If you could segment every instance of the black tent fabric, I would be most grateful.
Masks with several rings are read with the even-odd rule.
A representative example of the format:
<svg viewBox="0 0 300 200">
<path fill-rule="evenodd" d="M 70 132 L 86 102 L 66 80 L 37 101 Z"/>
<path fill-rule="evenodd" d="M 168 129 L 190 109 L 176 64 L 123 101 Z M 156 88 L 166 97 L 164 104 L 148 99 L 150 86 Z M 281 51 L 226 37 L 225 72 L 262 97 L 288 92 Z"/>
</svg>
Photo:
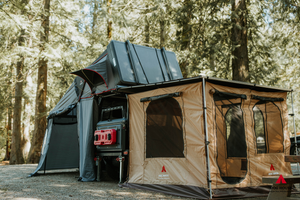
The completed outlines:
<svg viewBox="0 0 300 200">
<path fill-rule="evenodd" d="M 63 112 L 55 116 L 51 115 L 53 116 L 49 119 L 48 117 L 48 123 L 44 138 L 41 154 L 40 160 L 38 166 L 34 172 L 30 176 L 35 175 L 38 171 L 47 170 L 66 169 L 79 168 L 79 147 L 78 140 L 77 127 L 76 106 L 69 106 L 73 109 L 69 109 L 68 112 Z"/>
<path fill-rule="evenodd" d="M 29 177 L 33 176 L 37 174 L 39 170 L 43 170 L 45 169 L 45 161 L 49 146 L 50 140 L 52 129 L 53 119 L 49 119 L 48 122 L 44 137 L 43 143 L 41 151 L 41 154 L 40 158 L 39 163 L 36 169 L 33 173 L 29 175 Z M 42 168 L 43 166 L 43 169 Z"/>
<path fill-rule="evenodd" d="M 93 93 L 94 92 L 95 92 L 96 87 L 100 85 L 104 85 L 108 90 L 108 84 L 107 86 L 108 79 L 107 75 L 106 62 L 106 56 L 97 62 L 86 68 L 78 70 L 78 71 L 71 72 L 71 74 L 74 74 L 80 77 L 86 81 L 90 87 Z"/>
<path fill-rule="evenodd" d="M 148 84 L 180 79 L 183 78 L 176 56 L 173 52 L 167 51 L 164 48 L 158 49 L 132 44 L 128 41 L 122 42 L 112 40 L 107 47 L 107 50 L 101 54 L 101 56 L 94 61 L 89 67 L 72 72 L 70 73 L 80 77 L 85 80 L 88 85 L 89 85 L 92 92 L 98 94 L 111 89 L 115 88 L 119 85 L 129 85 Z"/>
<path fill-rule="evenodd" d="M 80 161 L 79 172 L 80 180 L 85 182 L 90 181 L 94 181 L 96 178 L 94 162 L 94 155 L 93 136 L 94 131 L 95 127 L 95 122 L 97 122 L 97 119 L 93 119 L 97 116 L 97 111 L 96 104 L 94 100 L 94 98 L 89 98 L 85 99 L 82 99 L 78 104 L 77 116 L 78 120 L 79 148 L 80 146 Z"/>
</svg>

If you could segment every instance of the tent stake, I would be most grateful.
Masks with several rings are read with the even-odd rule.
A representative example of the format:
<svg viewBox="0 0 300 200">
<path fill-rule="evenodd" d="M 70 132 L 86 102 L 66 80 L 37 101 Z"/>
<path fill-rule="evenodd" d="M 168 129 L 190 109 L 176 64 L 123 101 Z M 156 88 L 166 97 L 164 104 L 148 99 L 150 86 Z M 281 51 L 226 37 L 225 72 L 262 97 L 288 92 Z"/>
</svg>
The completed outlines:
<svg viewBox="0 0 300 200">
<path fill-rule="evenodd" d="M 203 91 L 203 102 L 204 118 L 205 134 L 206 143 L 205 141 L 206 147 L 206 155 L 207 163 L 208 179 L 209 189 L 210 195 L 210 199 L 212 199 L 212 195 L 211 180 L 210 166 L 209 153 L 209 145 L 208 136 L 207 119 L 207 110 L 206 103 L 205 86 L 205 79 L 203 76 L 202 80 L 202 84 L 203 88 L 202 93 Z"/>
<path fill-rule="evenodd" d="M 294 133 L 294 137 L 295 147 L 297 157 L 298 155 L 298 150 L 297 141 L 296 136 L 297 138 L 296 129 L 295 122 L 295 118 L 294 113 L 295 115 L 294 111 L 293 100 L 293 91 L 291 91 L 291 95 L 292 111 L 293 121 Z M 299 164 L 297 161 L 297 174 L 299 174 Z"/>
</svg>

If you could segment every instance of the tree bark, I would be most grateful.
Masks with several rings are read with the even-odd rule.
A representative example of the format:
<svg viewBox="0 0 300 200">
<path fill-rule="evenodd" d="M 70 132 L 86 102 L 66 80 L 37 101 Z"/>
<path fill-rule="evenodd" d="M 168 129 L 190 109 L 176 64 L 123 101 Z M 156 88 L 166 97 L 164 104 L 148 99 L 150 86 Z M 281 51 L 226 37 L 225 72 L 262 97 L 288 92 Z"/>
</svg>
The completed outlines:
<svg viewBox="0 0 300 200">
<path fill-rule="evenodd" d="M 165 30 L 165 23 L 164 16 L 163 13 L 160 21 L 160 48 L 164 47 L 165 43 L 165 33 L 166 35 Z"/>
<path fill-rule="evenodd" d="M 107 28 L 108 40 L 108 42 L 110 42 L 112 38 L 112 22 L 110 18 L 111 16 L 112 11 L 111 6 L 112 0 L 108 0 L 107 2 L 108 12 Z"/>
<path fill-rule="evenodd" d="M 11 84 L 12 84 L 10 80 L 8 82 L 8 87 L 10 91 L 9 94 L 8 102 L 7 117 L 7 122 L 6 131 L 7 135 L 6 144 L 6 151 L 4 160 L 6 160 L 6 161 L 10 160 L 11 142 L 11 137 L 10 139 L 12 132 L 11 134 L 12 126 L 12 99 Z M 9 77 L 12 77 L 12 65 L 9 72 L 8 71 Z"/>
<path fill-rule="evenodd" d="M 48 61 L 44 58 L 40 58 L 38 65 L 39 66 L 38 71 L 38 76 L 36 96 L 35 118 L 34 129 L 31 145 L 27 162 L 30 163 L 37 163 L 40 157 L 40 153 L 46 128 L 46 122 L 47 124 L 46 117 L 47 113 L 46 106 L 47 84 L 47 65 Z M 49 18 L 50 0 L 44 0 L 43 4 L 44 6 L 44 11 L 42 15 L 42 23 L 41 25 L 45 31 L 41 33 L 40 42 L 41 40 L 41 51 L 43 51 L 44 45 L 48 42 L 49 30 Z"/>
<path fill-rule="evenodd" d="M 233 52 L 232 53 L 233 56 L 232 61 L 232 79 L 235 80 L 248 82 L 250 81 L 249 70 L 248 54 L 247 43 L 247 13 L 246 4 L 245 0 L 235 0 L 232 4 L 232 14 L 231 18 L 233 25 L 231 37 L 234 48 Z"/>
<path fill-rule="evenodd" d="M 193 2 L 190 0 L 184 0 L 183 5 L 183 17 L 181 21 L 181 26 L 182 28 L 180 41 L 181 45 L 181 49 L 182 51 L 191 49 L 190 48 L 190 44 L 192 33 L 191 25 L 190 24 L 192 16 Z M 179 63 L 182 73 L 184 78 L 187 78 L 190 73 L 189 68 L 188 70 L 189 60 L 188 62 L 189 56 L 187 57 Z"/>
<path fill-rule="evenodd" d="M 13 125 L 12 138 L 11 147 L 10 164 L 22 164 L 24 163 L 24 159 L 22 154 L 21 145 L 21 123 L 22 103 L 23 83 L 23 65 L 24 59 L 21 55 L 21 60 L 17 62 L 16 75 L 17 75 L 15 89 L 15 99 L 14 108 Z M 24 40 L 23 35 L 26 32 L 23 30 L 21 30 L 21 35 L 19 41 L 19 45 L 23 45 Z"/>
<path fill-rule="evenodd" d="M 10 102 L 8 109 L 7 118 L 6 134 L 7 132 L 6 145 L 6 149 L 4 161 L 5 159 L 6 161 L 10 160 L 10 138 L 11 134 L 12 120 L 11 121 L 12 117 L 12 111 L 11 104 Z M 11 102 L 11 98 L 10 101 Z"/>
<path fill-rule="evenodd" d="M 23 115 L 22 132 L 22 140 L 21 142 L 22 146 L 21 148 L 24 159 L 27 159 L 30 147 L 30 124 L 31 110 L 31 106 L 29 102 L 28 103 L 28 99 L 24 99 L 23 111 Z"/>
<path fill-rule="evenodd" d="M 147 8 L 145 14 L 145 25 L 146 23 L 145 28 L 145 45 L 148 46 L 149 46 L 150 40 L 150 25 L 149 21 L 147 17 L 147 13 L 149 12 L 148 8 L 148 4 L 146 7 Z"/>
<path fill-rule="evenodd" d="M 98 13 L 97 14 L 98 9 L 98 5 L 97 0 L 94 0 L 94 3 L 93 16 L 92 31 L 93 35 L 95 35 L 95 27 L 97 23 L 97 19 Z"/>
</svg>

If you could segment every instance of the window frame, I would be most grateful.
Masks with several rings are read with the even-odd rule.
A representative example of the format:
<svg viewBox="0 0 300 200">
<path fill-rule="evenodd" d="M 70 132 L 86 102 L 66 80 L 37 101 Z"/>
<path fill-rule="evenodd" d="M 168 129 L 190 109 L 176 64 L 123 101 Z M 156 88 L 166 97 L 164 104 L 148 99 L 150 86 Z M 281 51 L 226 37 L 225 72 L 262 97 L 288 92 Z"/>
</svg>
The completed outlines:
<svg viewBox="0 0 300 200">
<path fill-rule="evenodd" d="M 169 96 L 165 96 L 162 98 L 155 98 L 152 100 L 144 101 L 140 101 L 143 103 L 144 109 L 144 119 L 145 127 L 144 125 L 145 133 L 145 141 L 144 139 L 145 145 L 145 159 L 167 159 L 169 158 L 174 159 L 180 158 L 178 159 L 186 158 L 186 153 L 185 134 L 185 129 L 184 124 L 185 126 L 184 117 L 184 108 L 180 105 L 184 105 L 182 103 L 183 99 L 179 96 L 172 96 L 174 97 Z M 147 155 L 147 147 L 150 145 L 146 142 L 148 141 L 147 138 L 148 132 L 147 134 L 148 115 L 147 111 L 152 102 L 161 101 L 165 101 L 168 99 L 173 99 L 177 106 L 178 105 L 177 109 L 180 109 L 181 123 L 180 125 L 181 129 L 181 133 L 182 139 L 181 137 L 179 138 L 182 143 L 182 155 L 180 156 L 151 156 Z M 173 124 L 173 120 L 172 123 L 170 124 Z"/>
</svg>

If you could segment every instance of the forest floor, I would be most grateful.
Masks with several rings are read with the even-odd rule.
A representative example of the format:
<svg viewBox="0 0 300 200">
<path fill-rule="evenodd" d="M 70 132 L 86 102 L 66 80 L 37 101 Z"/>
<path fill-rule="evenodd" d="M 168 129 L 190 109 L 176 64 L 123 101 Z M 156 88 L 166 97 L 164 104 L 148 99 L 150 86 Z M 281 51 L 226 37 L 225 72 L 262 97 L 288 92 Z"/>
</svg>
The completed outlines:
<svg viewBox="0 0 300 200">
<path fill-rule="evenodd" d="M 79 171 L 70 171 L 63 173 L 54 173 L 28 178 L 26 177 L 34 171 L 37 166 L 36 164 L 12 165 L 8 165 L 8 162 L 0 162 L 0 199 L 31 200 L 41 200 L 70 199 L 75 200 L 87 199 L 91 200 L 96 199 L 190 199 L 188 198 L 183 198 L 165 194 L 136 189 L 122 188 L 118 187 L 118 182 L 114 181 L 92 182 L 81 182 L 77 181 L 79 175 Z M 261 198 L 256 198 L 254 199 L 265 200 L 266 196 Z M 292 196 L 300 198 L 300 194 L 292 195 Z"/>
</svg>

